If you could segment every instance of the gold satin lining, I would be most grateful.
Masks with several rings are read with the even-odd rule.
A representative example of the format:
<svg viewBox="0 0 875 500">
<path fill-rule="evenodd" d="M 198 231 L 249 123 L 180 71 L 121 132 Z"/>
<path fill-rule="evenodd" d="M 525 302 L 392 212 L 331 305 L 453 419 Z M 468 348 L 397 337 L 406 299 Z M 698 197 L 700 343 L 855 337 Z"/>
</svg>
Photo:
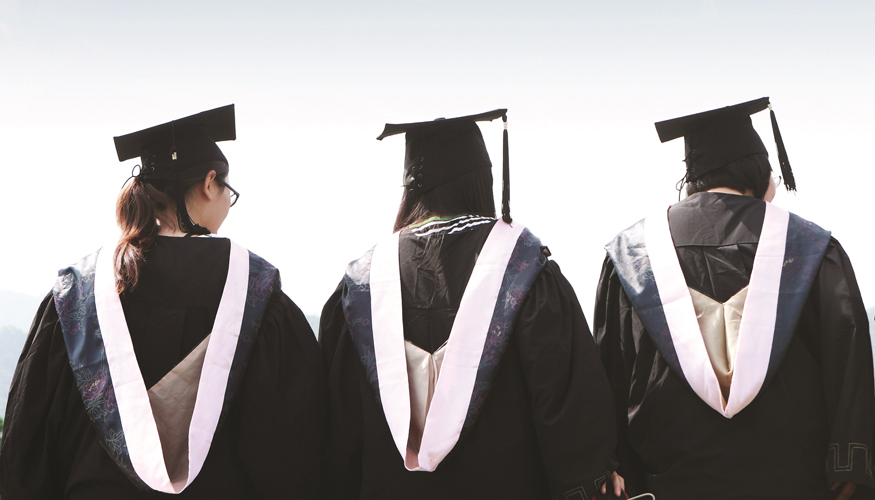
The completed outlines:
<svg viewBox="0 0 875 500">
<path fill-rule="evenodd" d="M 408 441 L 408 449 L 415 453 L 419 453 L 422 438 L 427 414 L 434 392 L 435 387 L 443 360 L 446 346 L 446 342 L 432 354 L 416 346 L 409 341 L 405 341 L 405 346 L 411 405 L 411 414 Z"/>
<path fill-rule="evenodd" d="M 167 472 L 171 482 L 186 481 L 189 470 L 188 454 L 189 448 L 188 437 L 197 394 L 200 377 L 210 336 L 208 335 L 194 350 L 151 388 L 148 393 L 160 440 Z"/>
<path fill-rule="evenodd" d="M 745 301 L 749 287 L 745 287 L 725 302 L 721 303 L 691 288 L 689 289 L 706 349 L 725 400 L 729 399 L 730 387 L 735 365 L 738 337 Z"/>
</svg>

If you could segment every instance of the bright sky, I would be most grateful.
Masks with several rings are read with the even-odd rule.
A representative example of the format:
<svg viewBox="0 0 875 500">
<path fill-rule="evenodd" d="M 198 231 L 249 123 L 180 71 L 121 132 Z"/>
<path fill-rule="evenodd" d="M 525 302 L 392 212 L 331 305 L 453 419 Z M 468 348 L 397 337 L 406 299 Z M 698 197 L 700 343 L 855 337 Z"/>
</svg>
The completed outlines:
<svg viewBox="0 0 875 500">
<path fill-rule="evenodd" d="M 232 166 L 231 182 L 242 196 L 220 231 L 280 267 L 285 291 L 306 313 L 317 313 L 342 276 L 344 266 L 390 231 L 400 196 L 404 138 L 375 141 L 384 124 L 458 116 L 504 107 L 509 109 L 513 215 L 548 244 L 590 315 L 605 242 L 655 208 L 677 201 L 675 183 L 683 174 L 683 141 L 659 144 L 653 122 L 770 95 L 799 186 L 796 196 L 780 191 L 775 203 L 832 230 L 853 260 L 867 306 L 875 306 L 875 269 L 870 265 L 873 163 L 870 142 L 875 135 L 875 60 L 875 6 L 872 2 L 752 1 L 408 1 L 404 2 L 52 1 L 0 0 L 0 153 L 2 229 L 0 288 L 41 296 L 50 289 L 59 270 L 115 237 L 114 202 L 135 161 L 118 164 L 111 137 L 230 103 L 236 103 L 238 141 L 221 145 Z M 501 124 L 481 125 L 495 165 L 501 162 Z M 755 126 L 776 159 L 768 114 L 755 115 Z"/>
</svg>

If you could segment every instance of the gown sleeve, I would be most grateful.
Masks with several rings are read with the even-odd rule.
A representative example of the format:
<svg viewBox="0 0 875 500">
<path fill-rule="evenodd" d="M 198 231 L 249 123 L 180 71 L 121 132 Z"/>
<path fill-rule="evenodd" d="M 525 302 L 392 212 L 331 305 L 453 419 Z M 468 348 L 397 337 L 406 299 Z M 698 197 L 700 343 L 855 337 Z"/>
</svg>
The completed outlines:
<svg viewBox="0 0 875 500">
<path fill-rule="evenodd" d="M 613 396 L 614 410 L 618 435 L 617 456 L 620 465 L 617 472 L 624 478 L 627 492 L 633 494 L 645 491 L 644 475 L 645 471 L 643 463 L 631 447 L 628 437 L 628 404 L 630 397 L 630 382 L 636 355 L 633 324 L 635 320 L 630 303 L 626 297 L 611 259 L 606 256 L 602 269 L 597 290 L 594 317 L 594 338 L 598 348 L 602 364 L 607 374 Z"/>
<path fill-rule="evenodd" d="M 872 456 L 875 419 L 875 394 L 872 353 L 868 319 L 850 260 L 838 242 L 833 238 L 826 252 L 809 296 L 809 309 L 814 315 L 803 316 L 799 321 L 818 322 L 820 357 L 829 433 L 826 454 L 828 483 L 851 482 L 873 488 Z"/>
<path fill-rule="evenodd" d="M 856 483 L 860 492 L 870 492 L 873 485 L 872 470 L 873 426 L 875 422 L 875 388 L 868 320 L 849 259 L 837 241 L 832 240 L 818 271 L 795 333 L 819 363 L 828 427 L 824 435 L 828 438 L 824 452 L 827 484 L 850 482 Z M 644 387 L 631 387 L 630 382 L 637 359 L 650 353 L 638 353 L 641 344 L 635 335 L 643 330 L 622 288 L 612 262 L 606 257 L 598 286 L 594 322 L 595 339 L 613 390 L 617 411 L 619 473 L 623 476 L 630 494 L 643 491 L 646 468 L 629 443 L 627 431 L 629 401 L 642 401 Z"/>
<path fill-rule="evenodd" d="M 320 354 L 316 340 L 303 314 L 285 294 L 276 293 L 268 304 L 247 368 L 226 420 L 218 430 L 201 474 L 179 498 L 215 498 L 215 480 L 220 474 L 237 477 L 226 484 L 246 484 L 251 498 L 313 498 L 318 488 L 320 464 L 323 458 L 326 414 L 326 387 Z M 100 481 L 101 498 L 132 498 L 139 495 L 97 443 L 99 439 L 85 414 L 68 359 L 63 337 L 51 293 L 41 304 L 13 378 L 0 451 L 0 499 L 55 499 L 67 496 L 71 481 L 75 483 Z M 165 497 L 158 492 L 142 492 L 141 497 Z"/>
<path fill-rule="evenodd" d="M 324 457 L 327 411 L 327 390 L 319 347 L 304 314 L 284 293 L 278 292 L 272 297 L 262 320 L 261 330 L 235 403 L 239 417 L 237 444 L 239 460 L 254 488 L 254 498 L 307 499 L 316 497 L 319 485 L 319 470 Z"/>
<path fill-rule="evenodd" d="M 363 413 L 358 375 L 354 370 L 360 370 L 360 365 L 351 342 L 342 308 L 341 297 L 343 282 L 326 303 L 321 314 L 319 340 L 322 350 L 324 365 L 328 372 L 329 394 L 329 435 L 327 447 L 327 457 L 323 469 L 321 498 L 337 500 L 358 498 L 362 483 Z"/>
<path fill-rule="evenodd" d="M 548 478 L 552 496 L 560 498 L 591 498 L 617 466 L 614 458 L 616 438 L 613 397 L 589 328 L 575 293 L 555 262 L 550 261 L 539 275 L 526 297 L 516 320 L 513 335 L 518 343 L 523 372 L 531 399 L 532 416 Z"/>
<path fill-rule="evenodd" d="M 14 373 L 9 395 L 0 450 L 0 497 L 12 499 L 50 499 L 63 497 L 67 468 L 61 463 L 63 459 L 58 452 L 64 417 L 67 412 L 69 387 L 75 385 L 67 359 L 66 349 L 52 296 L 50 292 L 43 300 L 36 314 Z"/>
</svg>

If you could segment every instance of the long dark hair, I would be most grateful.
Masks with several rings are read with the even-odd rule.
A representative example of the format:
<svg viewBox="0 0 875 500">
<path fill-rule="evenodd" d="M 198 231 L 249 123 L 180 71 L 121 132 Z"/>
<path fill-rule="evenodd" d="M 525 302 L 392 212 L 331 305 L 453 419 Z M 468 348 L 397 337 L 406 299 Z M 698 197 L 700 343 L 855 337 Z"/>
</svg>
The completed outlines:
<svg viewBox="0 0 875 500">
<path fill-rule="evenodd" d="M 484 216 L 495 217 L 495 208 L 492 188 L 493 180 L 491 167 L 483 167 L 422 193 L 415 193 L 410 190 L 406 190 L 403 195 L 396 218 L 394 230 L 398 231 L 414 223 L 435 215 L 451 215 L 474 214 Z"/>
<path fill-rule="evenodd" d="M 695 193 L 707 191 L 714 188 L 725 187 L 744 193 L 749 189 L 755 198 L 763 199 L 769 186 L 769 180 L 772 170 L 766 154 L 754 154 L 739 159 L 690 181 L 686 185 L 686 192 L 688 196 Z"/>
<path fill-rule="evenodd" d="M 119 294 L 134 290 L 138 283 L 145 259 L 144 254 L 154 243 L 161 228 L 177 229 L 181 224 L 178 218 L 176 184 L 172 178 L 145 179 L 139 174 L 123 187 L 117 200 L 116 209 L 117 222 L 121 230 L 121 236 L 114 254 L 114 262 L 116 287 Z M 196 164 L 180 172 L 179 187 L 184 196 L 194 185 L 203 181 L 209 171 L 216 170 L 216 180 L 223 181 L 229 172 L 228 164 L 216 161 Z"/>
</svg>

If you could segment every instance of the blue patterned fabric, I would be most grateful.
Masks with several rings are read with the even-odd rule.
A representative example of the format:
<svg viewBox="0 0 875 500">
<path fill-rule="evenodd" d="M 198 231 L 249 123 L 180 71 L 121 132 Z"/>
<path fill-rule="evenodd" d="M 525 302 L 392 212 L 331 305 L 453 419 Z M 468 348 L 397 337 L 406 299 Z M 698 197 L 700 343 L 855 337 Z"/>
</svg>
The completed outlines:
<svg viewBox="0 0 875 500">
<path fill-rule="evenodd" d="M 679 377 L 686 380 L 679 363 L 656 284 L 645 242 L 644 220 L 643 219 L 618 235 L 605 247 L 615 267 L 620 281 L 636 312 L 662 356 Z"/>
<path fill-rule="evenodd" d="M 489 392 L 496 370 L 507 347 L 515 318 L 528 291 L 547 262 L 547 258 L 541 251 L 541 241 L 525 228 L 517 240 L 503 277 L 477 373 L 465 421 L 464 429 L 473 426 Z M 366 377 L 374 392 L 375 398 L 380 402 L 380 394 L 374 350 L 373 329 L 371 320 L 370 271 L 373 248 L 368 253 L 348 266 L 342 292 L 342 306 L 351 337 L 365 371 Z"/>
<path fill-rule="evenodd" d="M 831 238 L 831 233 L 813 223 L 791 213 L 788 223 L 788 232 L 778 300 L 776 324 L 769 364 L 764 385 L 773 377 L 796 328 L 801 313 Z"/>
<path fill-rule="evenodd" d="M 830 232 L 794 214 L 790 214 L 780 286 L 775 331 L 765 385 L 774 374 L 791 339 L 830 239 Z M 671 337 L 645 244 L 644 220 L 643 219 L 621 233 L 605 247 L 617 272 L 621 284 L 635 311 L 660 353 L 675 373 L 685 381 Z"/>
<path fill-rule="evenodd" d="M 98 251 L 86 257 L 77 263 L 60 271 L 58 280 L 52 291 L 72 371 L 87 413 L 101 438 L 101 444 L 127 477 L 142 490 L 150 489 L 135 473 L 128 453 L 96 311 L 94 292 L 94 277 Z M 236 390 L 245 371 L 256 335 L 270 296 L 280 290 L 279 272 L 265 260 L 249 252 L 249 281 L 242 325 L 229 377 L 219 424 L 224 420 Z"/>
</svg>

